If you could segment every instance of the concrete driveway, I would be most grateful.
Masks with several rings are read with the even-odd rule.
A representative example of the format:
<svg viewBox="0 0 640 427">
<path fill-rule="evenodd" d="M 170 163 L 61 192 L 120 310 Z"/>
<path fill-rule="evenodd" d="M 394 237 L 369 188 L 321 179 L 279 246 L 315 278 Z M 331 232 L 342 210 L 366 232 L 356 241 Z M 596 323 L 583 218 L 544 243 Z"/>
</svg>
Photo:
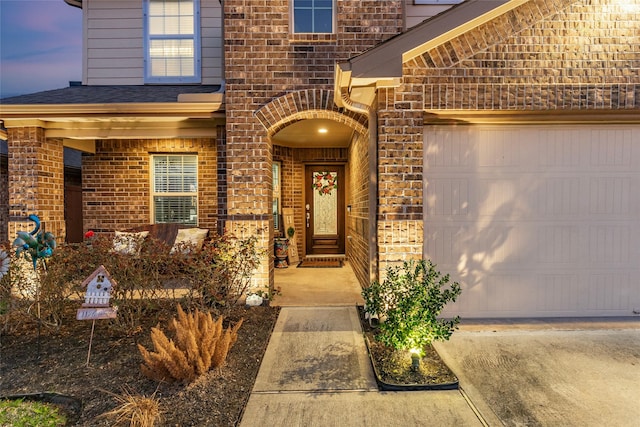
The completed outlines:
<svg viewBox="0 0 640 427">
<path fill-rule="evenodd" d="M 487 425 L 526 426 L 640 426 L 640 319 L 560 321 L 536 321 L 527 323 L 505 322 L 498 324 L 466 324 L 451 337 L 451 341 L 435 345 L 444 360 L 459 377 L 462 391 Z"/>
</svg>

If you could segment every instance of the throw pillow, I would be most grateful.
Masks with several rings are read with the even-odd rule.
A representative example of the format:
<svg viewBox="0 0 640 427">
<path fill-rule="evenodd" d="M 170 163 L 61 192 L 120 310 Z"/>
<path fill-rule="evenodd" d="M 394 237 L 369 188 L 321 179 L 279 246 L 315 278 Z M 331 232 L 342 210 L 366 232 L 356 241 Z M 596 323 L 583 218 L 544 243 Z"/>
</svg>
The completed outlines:
<svg viewBox="0 0 640 427">
<path fill-rule="evenodd" d="M 171 250 L 171 254 L 181 249 L 185 252 L 189 252 L 191 248 L 197 251 L 201 249 L 209 230 L 208 229 L 192 228 L 186 228 L 182 229 L 179 229 L 173 246 Z"/>
<path fill-rule="evenodd" d="M 138 232 L 125 232 L 115 231 L 115 235 L 113 243 L 113 248 L 115 252 L 127 255 L 139 255 L 142 247 L 142 244 L 145 238 L 149 233 L 148 231 Z"/>
</svg>

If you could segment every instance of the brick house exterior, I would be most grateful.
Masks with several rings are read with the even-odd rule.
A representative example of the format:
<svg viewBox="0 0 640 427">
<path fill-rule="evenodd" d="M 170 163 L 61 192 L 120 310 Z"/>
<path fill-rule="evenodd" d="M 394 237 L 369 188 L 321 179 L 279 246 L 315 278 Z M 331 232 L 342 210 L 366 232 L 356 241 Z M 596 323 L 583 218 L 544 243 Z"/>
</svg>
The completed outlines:
<svg viewBox="0 0 640 427">
<path fill-rule="evenodd" d="M 0 162 L 0 200 L 7 199 L 8 211 L 0 213 L 0 238 L 7 239 L 23 228 L 26 214 L 38 211 L 50 232 L 65 235 L 63 146 L 87 151 L 82 160 L 83 229 L 109 233 L 151 222 L 151 154 L 190 154 L 198 156 L 198 223 L 200 227 L 261 235 L 261 246 L 269 250 L 254 281 L 257 286 L 274 286 L 274 272 L 273 163 L 280 164 L 281 207 L 294 209 L 294 227 L 305 232 L 308 185 L 305 181 L 308 165 L 344 166 L 345 254 L 362 286 L 383 275 L 386 267 L 408 259 L 429 257 L 463 283 L 466 291 L 456 309 L 468 316 L 630 315 L 640 307 L 640 294 L 634 286 L 640 274 L 632 259 L 638 254 L 622 235 L 640 236 L 632 214 L 640 203 L 630 190 L 640 179 L 634 171 L 640 107 L 636 100 L 639 78 L 640 49 L 634 32 L 640 17 L 639 2 L 608 0 L 558 0 L 466 1 L 456 6 L 417 6 L 410 1 L 336 0 L 334 26 L 330 33 L 294 33 L 290 0 L 200 2 L 202 29 L 202 76 L 200 85 L 145 85 L 136 56 L 120 43 L 108 46 L 128 58 L 110 72 L 101 69 L 104 51 L 97 48 L 115 37 L 94 31 L 91 23 L 105 16 L 111 1 L 67 1 L 83 8 L 88 25 L 83 86 L 3 100 L 0 116 L 8 130 L 6 167 Z M 326 120 L 351 130 L 346 145 L 283 143 L 285 132 L 312 120 Z M 543 158 L 542 146 L 523 142 L 544 132 L 559 140 L 554 153 L 532 167 L 526 160 Z M 591 270 L 597 253 L 597 229 L 620 257 Z M 127 23 L 142 19 L 142 0 L 129 2 Z M 572 155 L 562 156 L 567 142 L 589 138 L 589 151 L 581 144 Z M 518 198 L 527 188 L 523 181 L 537 183 L 531 201 Z M 617 198 L 613 201 L 596 194 L 610 183 Z M 135 47 L 142 30 L 134 25 L 128 31 Z M 555 230 L 573 243 L 551 244 Z M 552 205 L 553 200 L 574 199 L 576 206 Z M 622 138 L 608 147 L 598 147 L 613 134 Z M 599 151 L 614 157 L 610 163 L 595 160 Z M 305 239 L 298 239 L 298 252 L 306 255 Z M 526 237 L 513 237 L 520 229 L 532 230 Z M 592 194 L 593 201 L 581 207 L 583 196 Z M 575 158 L 586 158 L 586 166 L 575 164 Z M 626 169 L 616 156 L 630 159 Z"/>
</svg>

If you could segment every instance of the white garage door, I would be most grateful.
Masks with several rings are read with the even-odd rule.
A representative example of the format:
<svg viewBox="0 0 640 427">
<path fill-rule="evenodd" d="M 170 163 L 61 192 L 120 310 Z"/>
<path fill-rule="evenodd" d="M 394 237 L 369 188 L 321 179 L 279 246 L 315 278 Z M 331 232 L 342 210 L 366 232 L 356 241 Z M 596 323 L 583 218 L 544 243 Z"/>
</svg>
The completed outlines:
<svg viewBox="0 0 640 427">
<path fill-rule="evenodd" d="M 457 303 L 446 310 L 446 314 L 457 314 L 468 317 L 631 316 L 640 311 L 640 127 L 626 126 L 483 126 L 425 127 L 425 170 L 424 255 L 435 262 L 443 273 L 448 272 L 463 285 L 463 292 Z"/>
</svg>

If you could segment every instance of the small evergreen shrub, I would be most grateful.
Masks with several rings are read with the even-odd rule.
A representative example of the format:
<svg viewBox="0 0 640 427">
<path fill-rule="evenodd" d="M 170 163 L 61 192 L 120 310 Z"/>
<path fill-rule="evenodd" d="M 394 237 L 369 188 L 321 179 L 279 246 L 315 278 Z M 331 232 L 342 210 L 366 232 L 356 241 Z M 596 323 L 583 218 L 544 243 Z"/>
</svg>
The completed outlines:
<svg viewBox="0 0 640 427">
<path fill-rule="evenodd" d="M 437 318 L 447 303 L 455 301 L 461 292 L 460 285 L 456 282 L 451 282 L 448 274 L 443 276 L 429 260 L 404 262 L 402 267 L 389 267 L 386 271 L 386 277 L 382 283 L 375 281 L 367 288 L 363 289 L 362 294 L 365 301 L 365 311 L 371 315 L 377 315 L 382 321 L 376 339 L 389 346 L 398 350 L 408 350 L 415 349 L 419 351 L 436 340 L 448 340 L 460 321 L 458 316 L 452 319 Z"/>
</svg>

